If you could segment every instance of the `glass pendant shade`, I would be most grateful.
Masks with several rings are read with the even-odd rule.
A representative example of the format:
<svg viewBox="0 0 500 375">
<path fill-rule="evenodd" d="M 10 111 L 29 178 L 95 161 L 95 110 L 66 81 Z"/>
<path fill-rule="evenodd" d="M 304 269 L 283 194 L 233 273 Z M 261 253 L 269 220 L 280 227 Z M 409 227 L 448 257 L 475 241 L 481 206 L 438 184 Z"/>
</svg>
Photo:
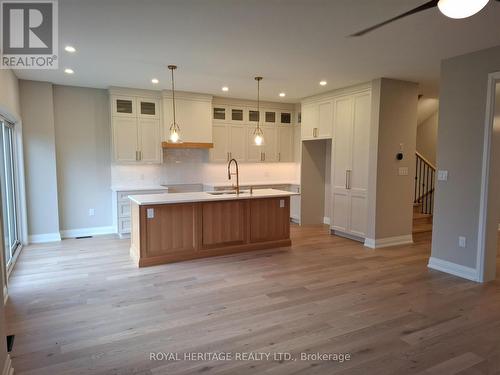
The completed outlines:
<svg viewBox="0 0 500 375">
<path fill-rule="evenodd" d="M 258 118 L 257 125 L 255 129 L 253 134 L 254 136 L 254 144 L 257 146 L 262 146 L 264 143 L 264 134 L 260 126 L 261 113 L 260 112 L 260 82 L 262 79 L 262 77 L 254 77 L 257 82 L 257 108 Z"/>
<path fill-rule="evenodd" d="M 439 0 L 438 5 L 439 10 L 446 16 L 450 18 L 456 19 L 460 19 L 465 18 L 472 16 L 482 10 L 487 4 L 490 0 Z"/>
</svg>

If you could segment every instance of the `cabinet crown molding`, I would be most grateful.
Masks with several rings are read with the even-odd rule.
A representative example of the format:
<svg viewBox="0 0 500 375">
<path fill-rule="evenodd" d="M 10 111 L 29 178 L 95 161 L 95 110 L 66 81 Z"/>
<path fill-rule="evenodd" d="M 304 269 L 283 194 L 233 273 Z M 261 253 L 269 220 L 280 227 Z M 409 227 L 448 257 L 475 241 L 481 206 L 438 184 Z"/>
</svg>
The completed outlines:
<svg viewBox="0 0 500 375">
<path fill-rule="evenodd" d="M 182 91 L 177 91 L 176 89 L 175 94 L 175 98 L 178 99 L 192 100 L 208 102 L 212 103 L 213 96 L 208 94 L 190 92 Z M 172 91 L 170 90 L 163 90 L 161 93 L 161 97 L 164 99 L 172 99 Z"/>
<path fill-rule="evenodd" d="M 340 96 L 344 96 L 351 95 L 368 91 L 372 90 L 372 82 L 367 82 L 369 83 L 365 83 L 353 86 L 338 89 L 304 98 L 301 100 L 301 104 L 304 105 L 315 103 L 322 101 L 329 100 L 336 98 Z"/>
<path fill-rule="evenodd" d="M 111 96 L 130 96 L 137 97 L 148 98 L 161 99 L 161 92 L 153 90 L 137 89 L 121 87 L 112 86 L 107 90 Z"/>
</svg>

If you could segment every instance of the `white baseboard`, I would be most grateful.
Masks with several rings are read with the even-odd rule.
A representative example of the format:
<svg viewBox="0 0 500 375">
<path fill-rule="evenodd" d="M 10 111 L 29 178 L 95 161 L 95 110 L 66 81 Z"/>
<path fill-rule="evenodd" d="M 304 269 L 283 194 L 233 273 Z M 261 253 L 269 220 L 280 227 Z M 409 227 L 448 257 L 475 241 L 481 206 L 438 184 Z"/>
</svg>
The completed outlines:
<svg viewBox="0 0 500 375">
<path fill-rule="evenodd" d="M 355 235 L 330 228 L 330 234 L 341 237 L 349 239 L 355 241 L 360 242 L 364 242 L 365 240 L 365 238 Z"/>
<path fill-rule="evenodd" d="M 300 217 L 296 216 L 291 216 L 290 219 L 293 223 L 298 224 L 300 224 Z"/>
<path fill-rule="evenodd" d="M 388 247 L 402 245 L 413 244 L 413 237 L 411 234 L 407 235 L 376 239 L 365 238 L 364 246 L 372 249 Z"/>
<path fill-rule="evenodd" d="M 463 278 L 473 281 L 479 281 L 478 274 L 476 269 L 460 265 L 447 261 L 432 257 L 430 257 L 428 267 L 435 270 L 447 273 Z"/>
<path fill-rule="evenodd" d="M 329 225 L 330 225 L 330 218 L 328 217 L 324 217 L 323 219 L 323 223 Z"/>
<path fill-rule="evenodd" d="M 4 304 L 5 305 L 7 303 L 9 295 L 8 294 L 8 290 L 7 286 L 4 286 L 3 288 Z"/>
<path fill-rule="evenodd" d="M 61 241 L 61 236 L 59 232 L 55 232 L 53 233 L 37 234 L 29 235 L 29 243 L 37 243 L 54 242 Z"/>
<path fill-rule="evenodd" d="M 61 238 L 71 238 L 87 236 L 102 235 L 117 233 L 117 228 L 113 226 L 104 226 L 102 227 L 96 227 L 84 228 L 65 230 L 61 230 Z"/>
<path fill-rule="evenodd" d="M 14 370 L 12 366 L 12 362 L 9 354 L 7 354 L 3 370 L 2 375 L 12 375 L 14 374 Z"/>
</svg>

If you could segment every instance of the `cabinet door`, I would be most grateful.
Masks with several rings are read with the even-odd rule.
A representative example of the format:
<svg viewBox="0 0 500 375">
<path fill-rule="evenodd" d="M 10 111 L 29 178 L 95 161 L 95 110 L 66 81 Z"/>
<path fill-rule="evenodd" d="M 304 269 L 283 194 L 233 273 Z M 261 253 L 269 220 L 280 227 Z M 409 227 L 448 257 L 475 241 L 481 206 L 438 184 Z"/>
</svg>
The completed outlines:
<svg viewBox="0 0 500 375">
<path fill-rule="evenodd" d="M 279 113 L 278 113 L 274 110 L 268 109 L 264 109 L 262 110 L 263 114 L 263 123 L 266 125 L 272 126 L 276 126 L 278 121 L 278 117 Z"/>
<path fill-rule="evenodd" d="M 259 162 L 263 161 L 264 145 L 259 146 L 255 145 L 254 140 L 254 132 L 255 128 L 252 126 L 247 128 L 247 155 L 246 160 L 249 162 Z M 264 137 L 264 142 L 268 141 L 267 140 L 267 132 L 263 127 Z"/>
<path fill-rule="evenodd" d="M 263 161 L 268 162 L 274 162 L 278 161 L 278 154 L 277 129 L 273 127 L 263 127 L 264 135 L 264 143 L 263 150 L 264 154 Z"/>
<path fill-rule="evenodd" d="M 138 134 L 137 121 L 135 118 L 119 117 L 113 117 L 112 121 L 113 123 L 113 138 L 114 160 L 117 162 L 136 162 L 138 158 Z"/>
<path fill-rule="evenodd" d="M 349 178 L 351 173 L 352 115 L 352 99 L 349 97 L 345 97 L 334 100 L 334 132 L 332 154 L 332 206 L 333 212 L 331 225 L 332 229 L 348 233 L 350 229 L 350 213 L 351 209 L 349 187 Z"/>
<path fill-rule="evenodd" d="M 328 138 L 332 136 L 333 122 L 333 101 L 328 101 L 319 104 L 319 124 L 318 137 L 324 138 Z"/>
<path fill-rule="evenodd" d="M 364 93 L 353 96 L 353 108 L 351 161 L 352 171 L 350 174 L 349 188 L 350 196 L 350 233 L 354 234 L 361 237 L 365 237 L 366 229 L 367 199 L 369 163 L 369 154 L 370 120 L 371 98 L 370 93 Z"/>
<path fill-rule="evenodd" d="M 302 146 L 301 135 L 301 127 L 299 126 L 294 126 L 293 129 L 293 134 L 294 132 L 293 139 L 293 157 L 294 155 L 293 161 L 297 163 L 301 163 L 301 155 L 302 149 L 301 151 Z"/>
<path fill-rule="evenodd" d="M 301 139 L 313 139 L 317 134 L 317 130 L 319 127 L 319 108 L 317 104 L 308 104 L 302 106 L 302 112 L 301 135 Z"/>
<path fill-rule="evenodd" d="M 112 100 L 112 116 L 129 117 L 136 117 L 136 100 L 134 97 L 120 96 L 112 96 L 111 100 Z"/>
<path fill-rule="evenodd" d="M 210 160 L 213 162 L 226 162 L 229 160 L 228 139 L 228 133 L 227 126 L 223 124 L 213 124 L 213 141 L 214 147 L 210 151 Z"/>
<path fill-rule="evenodd" d="M 137 98 L 137 105 L 138 117 L 145 118 L 152 118 L 159 119 L 159 100 L 147 98 Z"/>
<path fill-rule="evenodd" d="M 242 125 L 230 125 L 229 128 L 229 147 L 230 157 L 235 159 L 239 161 L 246 161 L 247 133 L 247 127 Z"/>
<path fill-rule="evenodd" d="M 212 109 L 212 119 L 214 123 L 228 122 L 230 118 L 229 109 L 227 106 L 221 105 L 214 105 Z"/>
<path fill-rule="evenodd" d="M 181 139 L 185 142 L 204 142 L 211 143 L 213 135 L 212 132 L 213 125 L 211 117 L 212 106 L 210 102 L 203 100 L 193 100 L 181 98 L 176 99 L 176 119 L 181 129 Z M 168 139 L 170 127 L 173 121 L 172 99 L 168 98 L 163 98 L 164 105 L 162 114 L 164 127 L 164 136 Z"/>
<path fill-rule="evenodd" d="M 293 145 L 294 127 L 279 127 L 278 130 L 278 161 L 283 162 L 291 162 L 294 160 L 293 155 Z"/>
<path fill-rule="evenodd" d="M 140 161 L 146 163 L 161 163 L 161 159 L 162 149 L 161 144 L 160 123 L 160 119 L 139 119 L 139 130 L 140 152 Z"/>
</svg>

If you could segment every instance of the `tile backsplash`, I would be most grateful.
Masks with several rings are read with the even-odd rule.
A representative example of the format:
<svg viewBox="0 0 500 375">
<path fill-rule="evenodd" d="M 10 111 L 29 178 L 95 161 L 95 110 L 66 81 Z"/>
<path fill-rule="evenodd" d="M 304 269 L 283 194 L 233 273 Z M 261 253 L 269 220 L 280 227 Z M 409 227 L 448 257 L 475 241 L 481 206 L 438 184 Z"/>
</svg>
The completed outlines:
<svg viewBox="0 0 500 375">
<path fill-rule="evenodd" d="M 227 181 L 227 163 L 210 163 L 207 150 L 186 149 L 164 150 L 163 164 L 159 165 L 112 165 L 112 185 L 154 185 L 165 184 L 169 185 L 184 184 L 219 183 Z M 247 182 L 285 181 L 296 182 L 300 180 L 300 168 L 298 163 L 239 163 L 240 181 Z"/>
</svg>

